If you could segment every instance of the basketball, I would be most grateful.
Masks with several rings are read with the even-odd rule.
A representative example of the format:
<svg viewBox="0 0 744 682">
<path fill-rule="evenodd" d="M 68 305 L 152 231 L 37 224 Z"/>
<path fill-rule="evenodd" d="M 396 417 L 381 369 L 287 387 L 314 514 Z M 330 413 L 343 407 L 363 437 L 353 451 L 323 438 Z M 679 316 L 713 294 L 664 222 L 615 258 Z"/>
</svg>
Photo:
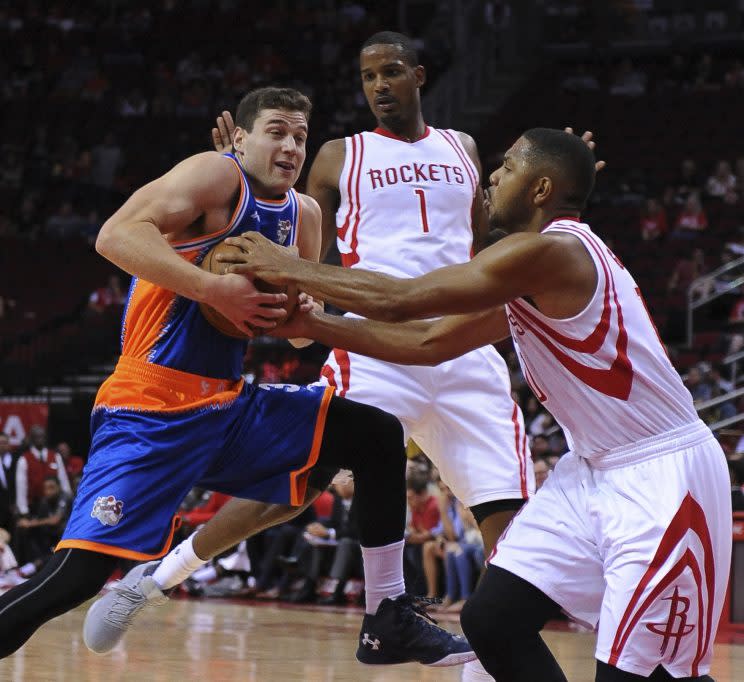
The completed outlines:
<svg viewBox="0 0 744 682">
<path fill-rule="evenodd" d="M 235 326 L 226 318 L 214 308 L 202 302 L 200 309 L 207 321 L 221 333 L 233 338 L 250 338 Z M 231 245 L 221 242 L 211 249 L 204 258 L 201 264 L 201 268 L 209 272 L 221 275 L 225 274 L 230 264 L 218 260 L 215 256 L 219 253 L 226 254 L 235 253 L 241 250 L 240 247 Z M 298 292 L 296 285 L 274 285 L 257 278 L 253 282 L 254 286 L 260 291 L 268 293 L 287 293 L 288 301 L 280 307 L 287 309 L 288 317 L 292 315 L 297 302 Z M 262 334 L 262 328 L 248 325 L 256 335 Z"/>
</svg>

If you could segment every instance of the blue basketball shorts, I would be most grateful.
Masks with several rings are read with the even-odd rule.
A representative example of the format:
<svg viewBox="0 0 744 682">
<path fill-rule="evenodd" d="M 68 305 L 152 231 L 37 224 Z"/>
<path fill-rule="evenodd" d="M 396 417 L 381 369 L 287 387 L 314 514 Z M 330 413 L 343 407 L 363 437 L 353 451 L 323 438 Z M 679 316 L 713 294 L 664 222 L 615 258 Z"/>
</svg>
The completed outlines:
<svg viewBox="0 0 744 682">
<path fill-rule="evenodd" d="M 73 547 L 139 560 L 156 558 L 168 552 L 176 525 L 175 512 L 192 487 L 201 487 L 238 497 L 272 503 L 302 505 L 310 471 L 319 454 L 327 410 L 333 391 L 320 386 L 264 385 L 243 387 L 235 400 L 223 406 L 165 413 L 120 409 L 95 408 L 91 418 L 92 446 L 67 526 L 57 549 Z"/>
</svg>

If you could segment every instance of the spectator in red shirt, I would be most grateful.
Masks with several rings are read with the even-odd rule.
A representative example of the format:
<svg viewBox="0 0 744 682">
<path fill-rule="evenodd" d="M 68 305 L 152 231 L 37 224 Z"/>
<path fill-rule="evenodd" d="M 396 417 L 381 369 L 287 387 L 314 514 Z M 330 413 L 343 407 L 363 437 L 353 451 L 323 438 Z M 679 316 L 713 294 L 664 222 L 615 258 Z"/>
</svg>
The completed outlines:
<svg viewBox="0 0 744 682">
<path fill-rule="evenodd" d="M 644 241 L 656 240 L 665 236 L 668 230 L 668 226 L 666 212 L 660 202 L 656 199 L 652 198 L 648 198 L 642 211 L 640 220 L 641 236 Z"/>
<path fill-rule="evenodd" d="M 62 457 L 69 480 L 72 481 L 79 476 L 80 476 L 84 467 L 84 462 L 83 458 L 72 454 L 71 449 L 69 444 L 65 442 L 59 442 L 55 448 L 56 452 Z"/>
<path fill-rule="evenodd" d="M 432 538 L 431 530 L 439 524 L 440 518 L 440 512 L 437 498 L 429 492 L 428 478 L 422 475 L 416 474 L 410 477 L 407 484 L 408 503 L 411 514 L 407 532 L 407 542 L 414 544 L 420 544 Z"/>
<path fill-rule="evenodd" d="M 423 567 L 423 560 L 422 547 L 428 541 L 433 540 L 435 536 L 432 531 L 440 524 L 440 512 L 438 500 L 429 490 L 429 477 L 422 472 L 413 471 L 409 476 L 407 483 L 408 506 L 410 518 L 407 524 L 404 554 L 404 569 L 406 576 L 406 583 L 413 594 L 423 594 L 426 589 L 426 585 Z"/>
<path fill-rule="evenodd" d="M 704 231 L 708 228 L 708 222 L 706 214 L 701 205 L 697 194 L 692 194 L 687 200 L 684 208 L 679 214 L 675 222 L 675 228 L 671 236 L 675 238 L 688 239 L 693 238 L 698 234 Z"/>
<path fill-rule="evenodd" d="M 90 295 L 88 305 L 89 309 L 96 313 L 101 314 L 110 308 L 122 306 L 125 301 L 125 293 L 122 287 L 119 277 L 116 275 L 110 275 L 107 286 L 97 289 Z"/>
<path fill-rule="evenodd" d="M 58 479 L 62 492 L 69 496 L 72 492 L 62 456 L 46 447 L 46 430 L 40 425 L 33 425 L 29 431 L 30 448 L 19 458 L 16 468 L 16 505 L 18 513 L 21 517 L 25 517 L 34 512 L 37 506 L 42 500 L 44 496 L 44 482 L 46 478 L 52 476 Z"/>
</svg>

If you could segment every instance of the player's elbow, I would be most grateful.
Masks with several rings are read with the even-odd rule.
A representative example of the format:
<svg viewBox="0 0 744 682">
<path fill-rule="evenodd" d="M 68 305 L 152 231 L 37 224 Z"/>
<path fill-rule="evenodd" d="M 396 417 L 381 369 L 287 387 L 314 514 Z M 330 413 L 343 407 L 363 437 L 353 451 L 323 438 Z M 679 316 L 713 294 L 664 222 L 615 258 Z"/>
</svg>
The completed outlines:
<svg viewBox="0 0 744 682">
<path fill-rule="evenodd" d="M 99 231 L 96 239 L 95 246 L 97 253 L 106 258 L 110 258 L 113 252 L 114 246 L 116 241 L 115 236 L 115 227 L 111 220 L 107 220 L 103 225 Z"/>
</svg>

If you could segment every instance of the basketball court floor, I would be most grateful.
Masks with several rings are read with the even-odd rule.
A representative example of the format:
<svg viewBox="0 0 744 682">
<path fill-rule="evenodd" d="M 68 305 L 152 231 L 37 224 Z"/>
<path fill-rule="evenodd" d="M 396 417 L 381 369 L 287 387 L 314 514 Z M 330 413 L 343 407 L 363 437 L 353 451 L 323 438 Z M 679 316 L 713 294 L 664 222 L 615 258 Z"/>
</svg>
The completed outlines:
<svg viewBox="0 0 744 682">
<path fill-rule="evenodd" d="M 86 605 L 45 625 L 25 647 L 14 656 L 0 662 L 0 681 L 5 682 L 188 682 L 193 680 L 243 682 L 454 682 L 460 680 L 460 668 L 430 668 L 414 665 L 374 668 L 357 663 L 354 655 L 362 611 L 353 609 L 305 608 L 246 602 L 175 600 L 163 608 L 146 611 L 122 644 L 110 654 L 100 657 L 89 652 L 82 643 L 81 630 Z M 570 682 L 593 682 L 593 638 L 591 634 L 566 628 L 547 630 L 545 637 L 564 669 Z M 713 673 L 716 682 L 744 682 L 744 647 L 743 643 L 717 645 Z M 449 629 L 458 629 L 457 619 L 444 621 Z"/>
</svg>

